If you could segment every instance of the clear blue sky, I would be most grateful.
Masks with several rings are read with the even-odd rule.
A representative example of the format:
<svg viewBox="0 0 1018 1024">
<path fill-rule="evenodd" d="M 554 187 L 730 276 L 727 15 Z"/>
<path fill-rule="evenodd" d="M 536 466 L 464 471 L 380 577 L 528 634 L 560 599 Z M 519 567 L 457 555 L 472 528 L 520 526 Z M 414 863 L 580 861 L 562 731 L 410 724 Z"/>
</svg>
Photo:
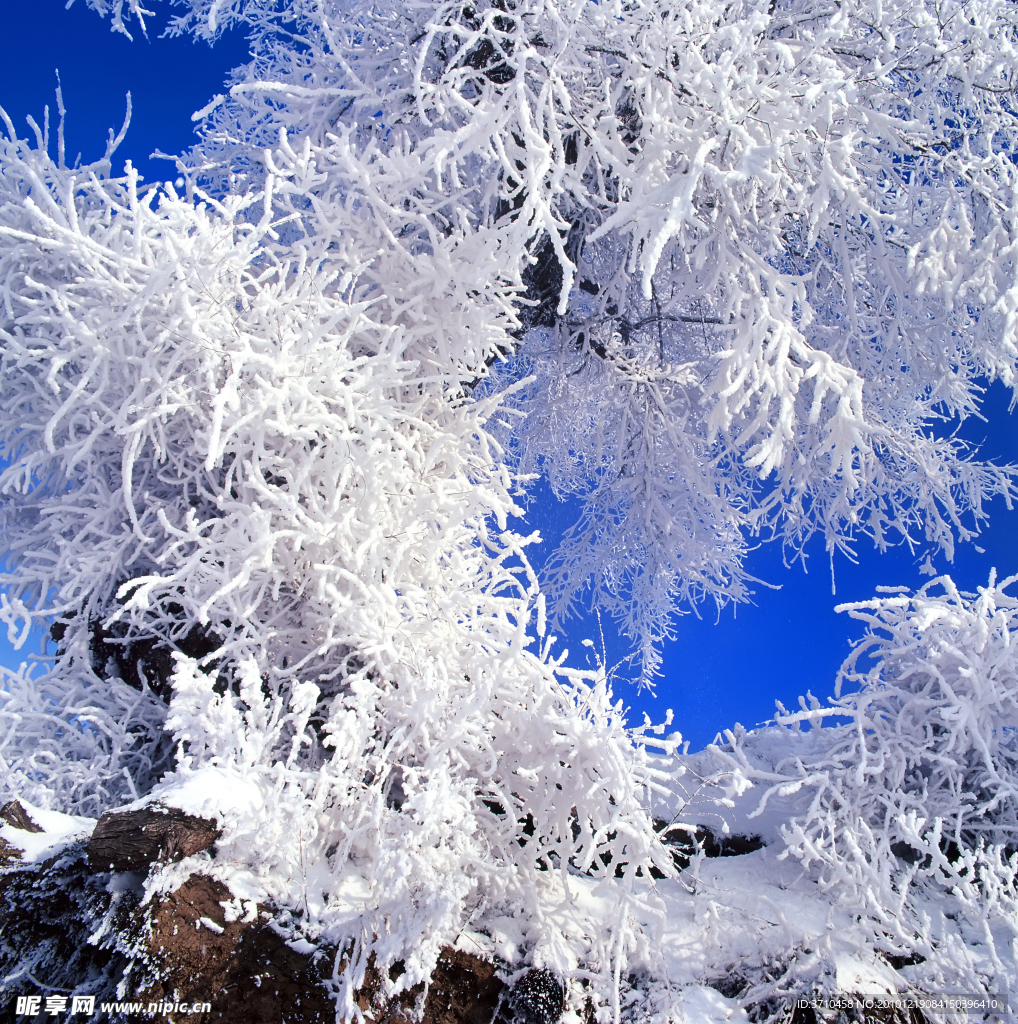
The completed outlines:
<svg viewBox="0 0 1018 1024">
<path fill-rule="evenodd" d="M 917 571 L 926 551 L 915 557 L 902 548 L 881 557 L 861 541 L 858 566 L 840 557 L 835 562 L 837 594 L 832 596 L 829 563 L 821 544 L 814 545 L 808 571 L 783 568 L 780 550 L 772 545 L 755 553 L 749 571 L 782 589 L 776 592 L 759 587 L 756 605 L 725 610 L 718 620 L 712 607 L 701 608 L 702 620 L 688 614 L 677 622 L 678 639 L 665 650 L 664 673 L 654 698 L 621 684 L 616 691 L 636 711 L 647 710 L 656 720 L 673 707 L 677 727 L 696 749 L 738 720 L 749 727 L 771 716 L 776 698 L 791 706 L 808 689 L 821 698 L 831 692 L 836 670 L 861 630 L 858 623 L 833 611 L 835 603 L 868 599 L 878 585 L 920 586 L 928 579 Z M 41 125 L 43 108 L 48 103 L 55 120 L 55 71 L 59 68 L 67 114 L 67 151 L 70 162 L 80 150 L 84 161 L 100 157 L 108 128 L 118 129 L 123 119 L 126 92 L 131 91 L 135 115 L 118 159 L 130 158 L 148 181 L 174 176 L 171 163 L 148 159 L 153 150 L 176 154 L 195 141 L 190 116 L 223 88 L 224 76 L 246 56 L 243 40 L 234 35 L 211 47 L 184 39 L 159 39 L 168 4 L 160 2 L 147 39 L 136 33 L 134 43 L 115 33 L 80 1 L 67 11 L 62 0 L 0 4 L 0 36 L 4 41 L 4 59 L 0 64 L 0 101 L 20 131 L 28 133 L 25 115 L 32 114 Z M 954 566 L 934 557 L 938 571 L 950 571 L 961 586 L 970 589 L 985 582 L 993 565 L 1002 576 L 1018 571 L 1018 511 L 1008 512 L 999 500 L 992 508 L 991 524 L 979 542 L 982 554 L 969 544 L 960 548 Z M 970 422 L 961 432 L 998 462 L 1018 461 L 1018 415 L 1008 415 L 1008 393 L 998 384 L 988 396 L 989 423 Z M 544 493 L 532 511 L 531 527 L 540 527 L 549 547 L 570 520 L 570 509 L 556 504 Z M 600 643 L 595 619 L 573 623 L 566 639 L 574 661 L 588 656 L 580 642 L 586 635 Z M 0 663 L 14 665 L 40 646 L 38 637 L 16 654 L 0 635 Z M 621 658 L 628 649 L 612 631 L 610 620 L 604 624 L 609 661 Z"/>
</svg>

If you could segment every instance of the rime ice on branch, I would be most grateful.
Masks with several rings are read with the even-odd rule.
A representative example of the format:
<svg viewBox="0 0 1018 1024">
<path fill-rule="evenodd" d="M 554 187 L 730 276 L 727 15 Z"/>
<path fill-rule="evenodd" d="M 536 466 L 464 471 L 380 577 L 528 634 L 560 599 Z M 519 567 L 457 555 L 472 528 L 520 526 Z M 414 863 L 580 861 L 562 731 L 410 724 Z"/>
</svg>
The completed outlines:
<svg viewBox="0 0 1018 1024">
<path fill-rule="evenodd" d="M 4 787 L 38 805 L 83 813 L 154 801 L 221 826 L 215 848 L 152 869 L 148 890 L 168 889 L 197 869 L 279 909 L 306 939 L 335 945 L 339 1009 L 350 1015 L 370 964 L 392 998 L 431 978 L 441 949 L 471 929 L 521 962 L 563 977 L 572 1013 L 591 1000 L 618 1021 L 631 977 L 653 1020 L 681 1019 L 659 938 L 670 893 L 705 929 L 712 951 L 719 905 L 702 896 L 703 858 L 688 858 L 682 882 L 651 815 L 692 762 L 649 758 L 653 729 L 627 730 L 603 676 L 552 659 L 547 616 L 566 612 L 588 580 L 641 649 L 648 672 L 677 600 L 744 598 L 747 540 L 773 534 L 796 552 L 818 531 L 832 550 L 868 533 L 881 549 L 897 537 L 944 548 L 973 535 L 988 495 L 1013 493 L 1013 471 L 980 464 L 930 423 L 977 414 L 984 381 L 1016 382 L 1014 8 L 1001 0 L 956 4 L 753 2 L 726 5 L 588 2 L 307 4 L 194 0 L 172 25 L 208 38 L 235 22 L 250 32 L 255 59 L 203 113 L 201 143 L 180 163 L 181 188 L 148 188 L 105 163 L 71 169 L 8 129 L 0 148 L 0 493 L 7 561 L 0 615 L 14 631 L 51 618 L 59 650 L 48 671 L 4 676 L 0 765 Z M 855 949 L 925 957 L 929 984 L 1013 979 L 993 932 L 1014 908 L 1012 602 L 993 586 L 982 596 L 890 598 L 871 608 L 882 667 L 856 695 L 715 751 L 728 809 L 754 785 L 811 797 L 781 820 L 782 853 L 757 851 L 773 882 L 794 855 L 805 872 L 786 883 L 831 907 L 818 939 L 781 934 L 754 999 L 817 980 L 840 934 L 834 910 L 851 914 Z M 539 581 L 509 524 L 518 487 L 534 469 L 583 502 L 583 516 Z M 949 892 L 982 940 L 930 925 L 930 901 Z M 119 28 L 138 4 L 89 0 Z M 842 715 L 854 724 L 799 733 L 787 727 Z M 767 909 L 739 911 L 763 939 Z"/>
<path fill-rule="evenodd" d="M 261 153 L 284 129 L 358 172 L 319 169 L 356 178 L 344 199 L 387 220 L 393 254 L 410 261 L 462 242 L 494 257 L 471 298 L 490 313 L 515 308 L 508 339 L 484 339 L 507 357 L 481 391 L 534 375 L 503 435 L 519 470 L 545 474 L 556 494 L 580 499 L 582 515 L 544 571 L 551 614 L 566 614 L 588 582 L 653 667 L 673 609 L 687 601 L 744 599 L 747 537 L 777 537 L 794 557 L 817 531 L 831 552 L 867 535 L 881 550 L 898 541 L 947 552 L 977 531 L 989 496 L 1013 493 L 1013 474 L 981 463 L 939 423 L 977 415 L 986 382 L 1018 383 L 1014 129 L 1015 13 L 1006 0 L 942 3 L 751 0 L 732 4 L 560 3 L 553 0 L 293 5 L 303 44 L 299 52 L 287 41 L 275 0 L 188 0 L 173 29 L 210 37 L 232 24 L 251 32 L 256 59 L 207 113 L 191 164 L 214 188 L 259 181 L 269 172 Z M 324 207 L 313 203 L 294 232 L 318 233 Z M 445 289 L 457 282 L 457 262 L 441 259 L 433 267 Z M 404 319 L 418 322 L 413 296 L 400 296 Z"/>
<path fill-rule="evenodd" d="M 508 529 L 512 479 L 485 424 L 501 400 L 465 398 L 461 384 L 505 338 L 506 308 L 482 303 L 496 255 L 469 231 L 437 236 L 430 251 L 402 251 L 385 211 L 351 201 L 359 158 L 353 148 L 325 153 L 286 135 L 262 157 L 268 173 L 252 187 L 215 197 L 189 182 L 185 190 L 141 188 L 135 171 L 108 178 L 105 167 L 63 168 L 9 128 L 0 148 L 0 276 L 4 538 L 8 554 L 2 610 L 8 622 L 53 617 L 60 649 L 48 671 L 3 676 L 0 774 L 5 788 L 35 804 L 93 816 L 139 799 L 221 823 L 215 849 L 155 868 L 149 884 L 172 887 L 173 871 L 205 871 L 259 901 L 300 912 L 304 938 L 333 944 L 348 958 L 338 998 L 349 1013 L 371 963 L 388 998 L 430 979 L 439 955 L 478 915 L 526 921 L 518 955 L 563 971 L 593 971 L 596 999 L 610 1000 L 613 974 L 648 942 L 637 920 L 651 870 L 672 871 L 647 809 L 647 793 L 665 778 L 612 702 L 603 673 L 577 672 L 550 660 L 542 598 L 524 552 L 527 540 Z M 551 913 L 569 894 L 569 871 L 612 881 L 612 944 L 587 910 L 566 922 Z M 316 232 L 301 226 L 317 206 Z"/>
</svg>

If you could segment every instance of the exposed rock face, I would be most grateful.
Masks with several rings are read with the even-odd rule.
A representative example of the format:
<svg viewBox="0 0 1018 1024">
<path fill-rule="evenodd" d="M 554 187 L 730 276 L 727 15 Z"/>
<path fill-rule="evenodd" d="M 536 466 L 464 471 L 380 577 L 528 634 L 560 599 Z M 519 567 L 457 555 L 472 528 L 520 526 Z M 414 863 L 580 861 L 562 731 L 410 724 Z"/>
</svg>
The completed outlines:
<svg viewBox="0 0 1018 1024">
<path fill-rule="evenodd" d="M 495 965 L 483 959 L 460 950 L 445 949 L 440 957 L 431 981 L 425 1006 L 424 1024 L 492 1024 L 505 986 L 496 975 Z"/>
<path fill-rule="evenodd" d="M 108 876 L 94 875 L 88 867 L 81 842 L 65 848 L 60 855 L 39 865 L 16 862 L 0 872 L 0 1006 L 4 1007 L 17 994 L 48 994 L 32 981 L 37 978 L 58 991 L 95 994 L 98 1000 L 115 998 L 116 981 L 122 976 L 128 962 L 111 943 L 101 938 L 92 943 L 88 939 L 106 923 L 109 932 L 127 924 L 129 908 L 134 904 L 127 893 L 113 895 L 107 889 Z"/>
<path fill-rule="evenodd" d="M 139 913 L 137 963 L 144 963 L 143 973 L 156 978 L 138 992 L 142 1002 L 211 1002 L 211 1012 L 190 1019 L 238 1024 L 334 1024 L 336 1008 L 323 983 L 331 973 L 335 950 L 306 955 L 296 952 L 261 920 L 227 922 L 223 903 L 233 896 L 222 882 L 194 874 L 178 890 L 161 898 Z"/>
<path fill-rule="evenodd" d="M 13 862 L 0 868 L 0 1008 L 11 1006 L 14 995 L 46 995 L 53 991 L 96 996 L 93 1024 L 120 1024 L 137 1016 L 103 1008 L 103 1003 L 178 1004 L 208 1003 L 210 1008 L 171 1019 L 196 1024 L 332 1024 L 337 1018 L 329 987 L 338 954 L 335 948 L 294 948 L 270 925 L 266 908 L 244 905 L 242 918 L 228 921 L 224 902 L 239 906 L 223 883 L 203 875 L 191 875 L 177 890 L 140 904 L 140 874 L 118 874 L 93 870 L 84 842 L 69 845 L 43 864 Z M 526 970 L 511 989 L 504 984 L 494 963 L 459 949 L 443 949 L 422 1006 L 420 987 L 388 1003 L 381 999 L 378 973 L 371 969 L 357 1003 L 373 1024 L 410 1024 L 422 1010 L 421 1024 L 557 1024 L 563 1014 L 564 990 L 561 980 L 545 968 Z M 868 1009 L 850 1018 L 867 1024 L 927 1024 L 920 1011 Z M 848 1017 L 795 1005 L 790 1024 L 846 1024 Z M 749 983 L 735 972 L 710 984 L 727 998 L 738 999 Z M 749 1004 L 750 1019 L 789 1018 L 787 1005 Z M 587 1004 L 586 1024 L 596 1020 L 593 1004 Z M 53 1019 L 41 1011 L 36 1021 Z"/>
<path fill-rule="evenodd" d="M 188 1024 L 333 1024 L 337 1013 L 328 988 L 337 950 L 326 948 L 307 953 L 295 950 L 267 923 L 264 908 L 251 908 L 242 920 L 227 921 L 224 904 L 233 898 L 225 884 L 203 875 L 193 875 L 178 889 L 143 906 L 139 902 L 139 875 L 118 875 L 95 869 L 95 837 L 87 845 L 76 842 L 43 864 L 12 863 L 0 872 L 0 978 L 10 979 L 0 990 L 0 1007 L 17 995 L 50 993 L 32 980 L 37 978 L 62 992 L 96 996 L 94 1024 L 117 1024 L 122 1016 L 102 1010 L 102 1003 L 210 1003 L 209 1010 L 187 1015 Z M 463 951 L 446 948 L 439 959 L 423 1008 L 423 1024 L 506 1024 L 518 1015 L 506 1013 L 505 987 L 492 963 Z M 114 826 L 99 834 L 99 858 L 111 857 L 104 845 L 132 835 L 157 817 L 164 830 L 144 828 L 142 852 L 154 861 L 166 854 L 165 839 L 187 816 L 156 811 L 151 816 L 110 815 Z M 413 991 L 386 1005 L 376 998 L 379 986 L 371 971 L 358 1003 L 379 1024 L 410 1024 L 421 990 Z M 114 852 L 114 862 L 138 864 L 134 855 L 128 861 Z M 539 1024 L 538 1020 L 519 1016 L 520 1024 Z"/>
<path fill-rule="evenodd" d="M 178 810 L 154 805 L 140 810 L 119 813 L 107 812 L 99 819 L 87 847 L 89 864 L 95 870 L 132 871 L 143 870 L 156 861 L 166 862 L 183 859 L 210 847 L 221 834 L 216 821 L 186 814 Z"/>
<path fill-rule="evenodd" d="M 693 856 L 701 850 L 706 858 L 741 856 L 763 848 L 765 844 L 759 835 L 730 835 L 718 834 L 705 826 L 698 826 L 694 831 L 682 825 L 673 825 L 661 819 L 655 819 L 655 829 L 670 850 L 674 864 L 680 870 L 687 868 Z"/>
<path fill-rule="evenodd" d="M 102 1003 L 129 1001 L 144 1003 L 210 1003 L 210 1011 L 187 1015 L 188 1024 L 334 1024 L 335 1006 L 324 983 L 332 969 L 334 950 L 318 956 L 296 952 L 259 917 L 255 921 L 227 923 L 222 902 L 232 897 L 224 884 L 203 876 L 191 876 L 178 890 L 141 907 L 135 890 L 110 885 L 111 875 L 91 872 L 82 843 L 39 865 L 18 865 L 0 873 L 0 977 L 9 981 L 0 987 L 0 1008 L 17 995 L 50 995 L 33 980 L 37 978 L 61 992 L 96 996 L 94 1024 L 119 1024 L 124 1016 L 102 1011 Z"/>
</svg>

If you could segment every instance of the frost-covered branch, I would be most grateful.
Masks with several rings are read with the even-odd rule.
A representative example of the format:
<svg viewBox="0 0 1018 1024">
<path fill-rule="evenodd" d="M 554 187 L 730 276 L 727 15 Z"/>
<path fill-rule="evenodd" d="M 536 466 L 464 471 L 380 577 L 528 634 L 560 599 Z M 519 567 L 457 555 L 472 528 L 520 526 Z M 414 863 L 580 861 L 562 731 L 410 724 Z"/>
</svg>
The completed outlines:
<svg viewBox="0 0 1018 1024">
<path fill-rule="evenodd" d="M 860 942 L 922 965 L 913 968 L 917 987 L 931 992 L 952 990 L 999 991 L 1009 986 L 1018 896 L 1016 885 L 1018 830 L 1018 666 L 1015 639 L 1018 628 L 1018 601 L 1006 591 L 1017 580 L 992 578 L 977 594 L 961 594 L 948 576 L 932 581 L 915 594 L 895 590 L 841 609 L 867 624 L 867 634 L 842 667 L 838 687 L 851 689 L 823 707 L 815 699 L 794 714 L 780 710 L 775 726 L 752 733 L 729 733 L 728 761 L 758 792 L 751 818 L 768 814 L 768 805 L 794 796 L 798 808 L 780 828 L 787 851 L 824 891 L 861 917 Z M 959 921 L 965 941 L 944 919 Z"/>
<path fill-rule="evenodd" d="M 561 614 L 587 584 L 649 657 L 669 609 L 709 596 L 720 602 L 744 597 L 746 536 L 777 537 L 796 557 L 818 531 L 831 552 L 868 535 L 880 550 L 899 542 L 945 551 L 976 534 L 991 495 L 1013 495 L 1013 471 L 983 464 L 936 425 L 978 414 L 982 388 L 995 378 L 1015 387 L 1013 124 L 1014 15 L 1005 1 L 817 7 L 807 0 L 662 9 L 656 2 L 373 5 L 279 5 L 258 0 L 225 5 L 194 0 L 175 28 L 208 35 L 230 18 L 250 31 L 256 58 L 207 117 L 192 164 L 214 187 L 267 174 L 260 153 L 282 126 L 327 154 L 339 147 L 365 165 L 366 202 L 389 211 L 395 245 L 406 253 L 429 252 L 446 235 L 478 238 L 497 259 L 482 299 L 516 309 L 508 340 L 491 351 L 511 356 L 494 381 L 538 374 L 509 447 L 523 472 L 545 472 L 558 495 L 579 497 L 584 513 L 555 559 L 549 582 Z M 656 394 L 639 398 L 616 445 L 620 409 L 602 396 L 641 395 L 657 376 Z M 290 44 L 295 24 L 304 48 Z"/>
</svg>

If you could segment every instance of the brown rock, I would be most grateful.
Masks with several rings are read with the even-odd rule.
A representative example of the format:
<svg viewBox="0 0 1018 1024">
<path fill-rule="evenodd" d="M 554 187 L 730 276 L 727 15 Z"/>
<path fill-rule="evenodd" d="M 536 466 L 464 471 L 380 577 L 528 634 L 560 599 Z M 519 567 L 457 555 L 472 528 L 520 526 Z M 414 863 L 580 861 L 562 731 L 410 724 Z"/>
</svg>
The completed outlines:
<svg viewBox="0 0 1018 1024">
<path fill-rule="evenodd" d="M 496 974 L 496 965 L 475 955 L 446 946 L 441 951 L 436 967 L 431 977 L 420 1024 L 506 1024 L 502 1017 L 497 1017 L 505 987 Z M 416 1024 L 415 1009 L 424 987 L 416 986 L 387 1003 L 380 998 L 381 979 L 372 959 L 367 970 L 364 985 L 357 997 L 358 1006 L 374 1024 Z M 398 963 L 390 969 L 390 976 L 394 981 L 402 972 L 402 965 Z"/>
<path fill-rule="evenodd" d="M 0 818 L 10 825 L 15 828 L 34 833 L 40 833 L 45 831 L 30 818 L 22 804 L 17 800 L 12 800 L 0 808 Z"/>
<path fill-rule="evenodd" d="M 202 876 L 192 876 L 182 887 L 147 908 L 143 925 L 148 961 L 159 977 L 138 995 L 141 1002 L 210 1002 L 211 1011 L 186 1018 L 200 1024 L 214 1021 L 245 1024 L 334 1024 L 335 1006 L 323 984 L 322 968 L 331 973 L 332 955 L 307 956 L 294 952 L 279 935 L 261 923 L 226 922 L 222 901 L 231 899 L 231 892 L 221 882 Z"/>
<path fill-rule="evenodd" d="M 217 821 L 186 814 L 180 810 L 153 805 L 136 811 L 106 813 L 99 819 L 87 846 L 88 861 L 93 870 L 131 871 L 144 869 L 153 862 L 179 860 L 204 850 L 213 844 L 220 834 Z"/>
<path fill-rule="evenodd" d="M 492 1024 L 505 985 L 497 977 L 495 964 L 467 952 L 446 948 L 442 952 L 432 977 L 426 1000 L 423 1024 Z"/>
<path fill-rule="evenodd" d="M 209 1004 L 209 1009 L 187 1014 L 168 1008 L 161 1011 L 166 1018 L 192 1024 L 335 1024 L 336 1008 L 327 986 L 335 964 L 336 949 L 324 949 L 306 954 L 296 952 L 265 920 L 227 922 L 223 903 L 233 896 L 222 882 L 194 874 L 178 889 L 141 906 L 135 889 L 109 891 L 106 880 L 86 863 L 84 844 L 76 844 L 42 865 L 10 865 L 0 875 L 0 977 L 24 969 L 65 991 L 85 989 L 102 1001 L 123 998 L 144 1004 Z M 467 952 L 443 949 L 425 1001 L 423 1024 L 493 1024 L 504 990 L 495 965 Z M 376 973 L 357 1001 L 375 1024 L 411 1024 L 422 986 L 385 1005 L 377 999 L 379 987 Z M 46 995 L 34 982 L 20 991 Z M 90 940 L 103 926 L 104 936 L 98 944 Z M 124 985 L 125 995 L 116 996 L 117 985 Z"/>
<path fill-rule="evenodd" d="M 505 987 L 496 975 L 496 965 L 475 955 L 446 946 L 441 952 L 430 982 L 420 1024 L 505 1024 L 496 1016 Z M 416 1024 L 415 1008 L 423 990 L 423 985 L 415 986 L 387 1003 L 380 996 L 381 978 L 372 958 L 368 966 L 363 987 L 356 996 L 359 1007 L 374 1024 Z M 402 965 L 398 962 L 390 970 L 390 976 L 394 981 L 402 972 Z"/>
</svg>

